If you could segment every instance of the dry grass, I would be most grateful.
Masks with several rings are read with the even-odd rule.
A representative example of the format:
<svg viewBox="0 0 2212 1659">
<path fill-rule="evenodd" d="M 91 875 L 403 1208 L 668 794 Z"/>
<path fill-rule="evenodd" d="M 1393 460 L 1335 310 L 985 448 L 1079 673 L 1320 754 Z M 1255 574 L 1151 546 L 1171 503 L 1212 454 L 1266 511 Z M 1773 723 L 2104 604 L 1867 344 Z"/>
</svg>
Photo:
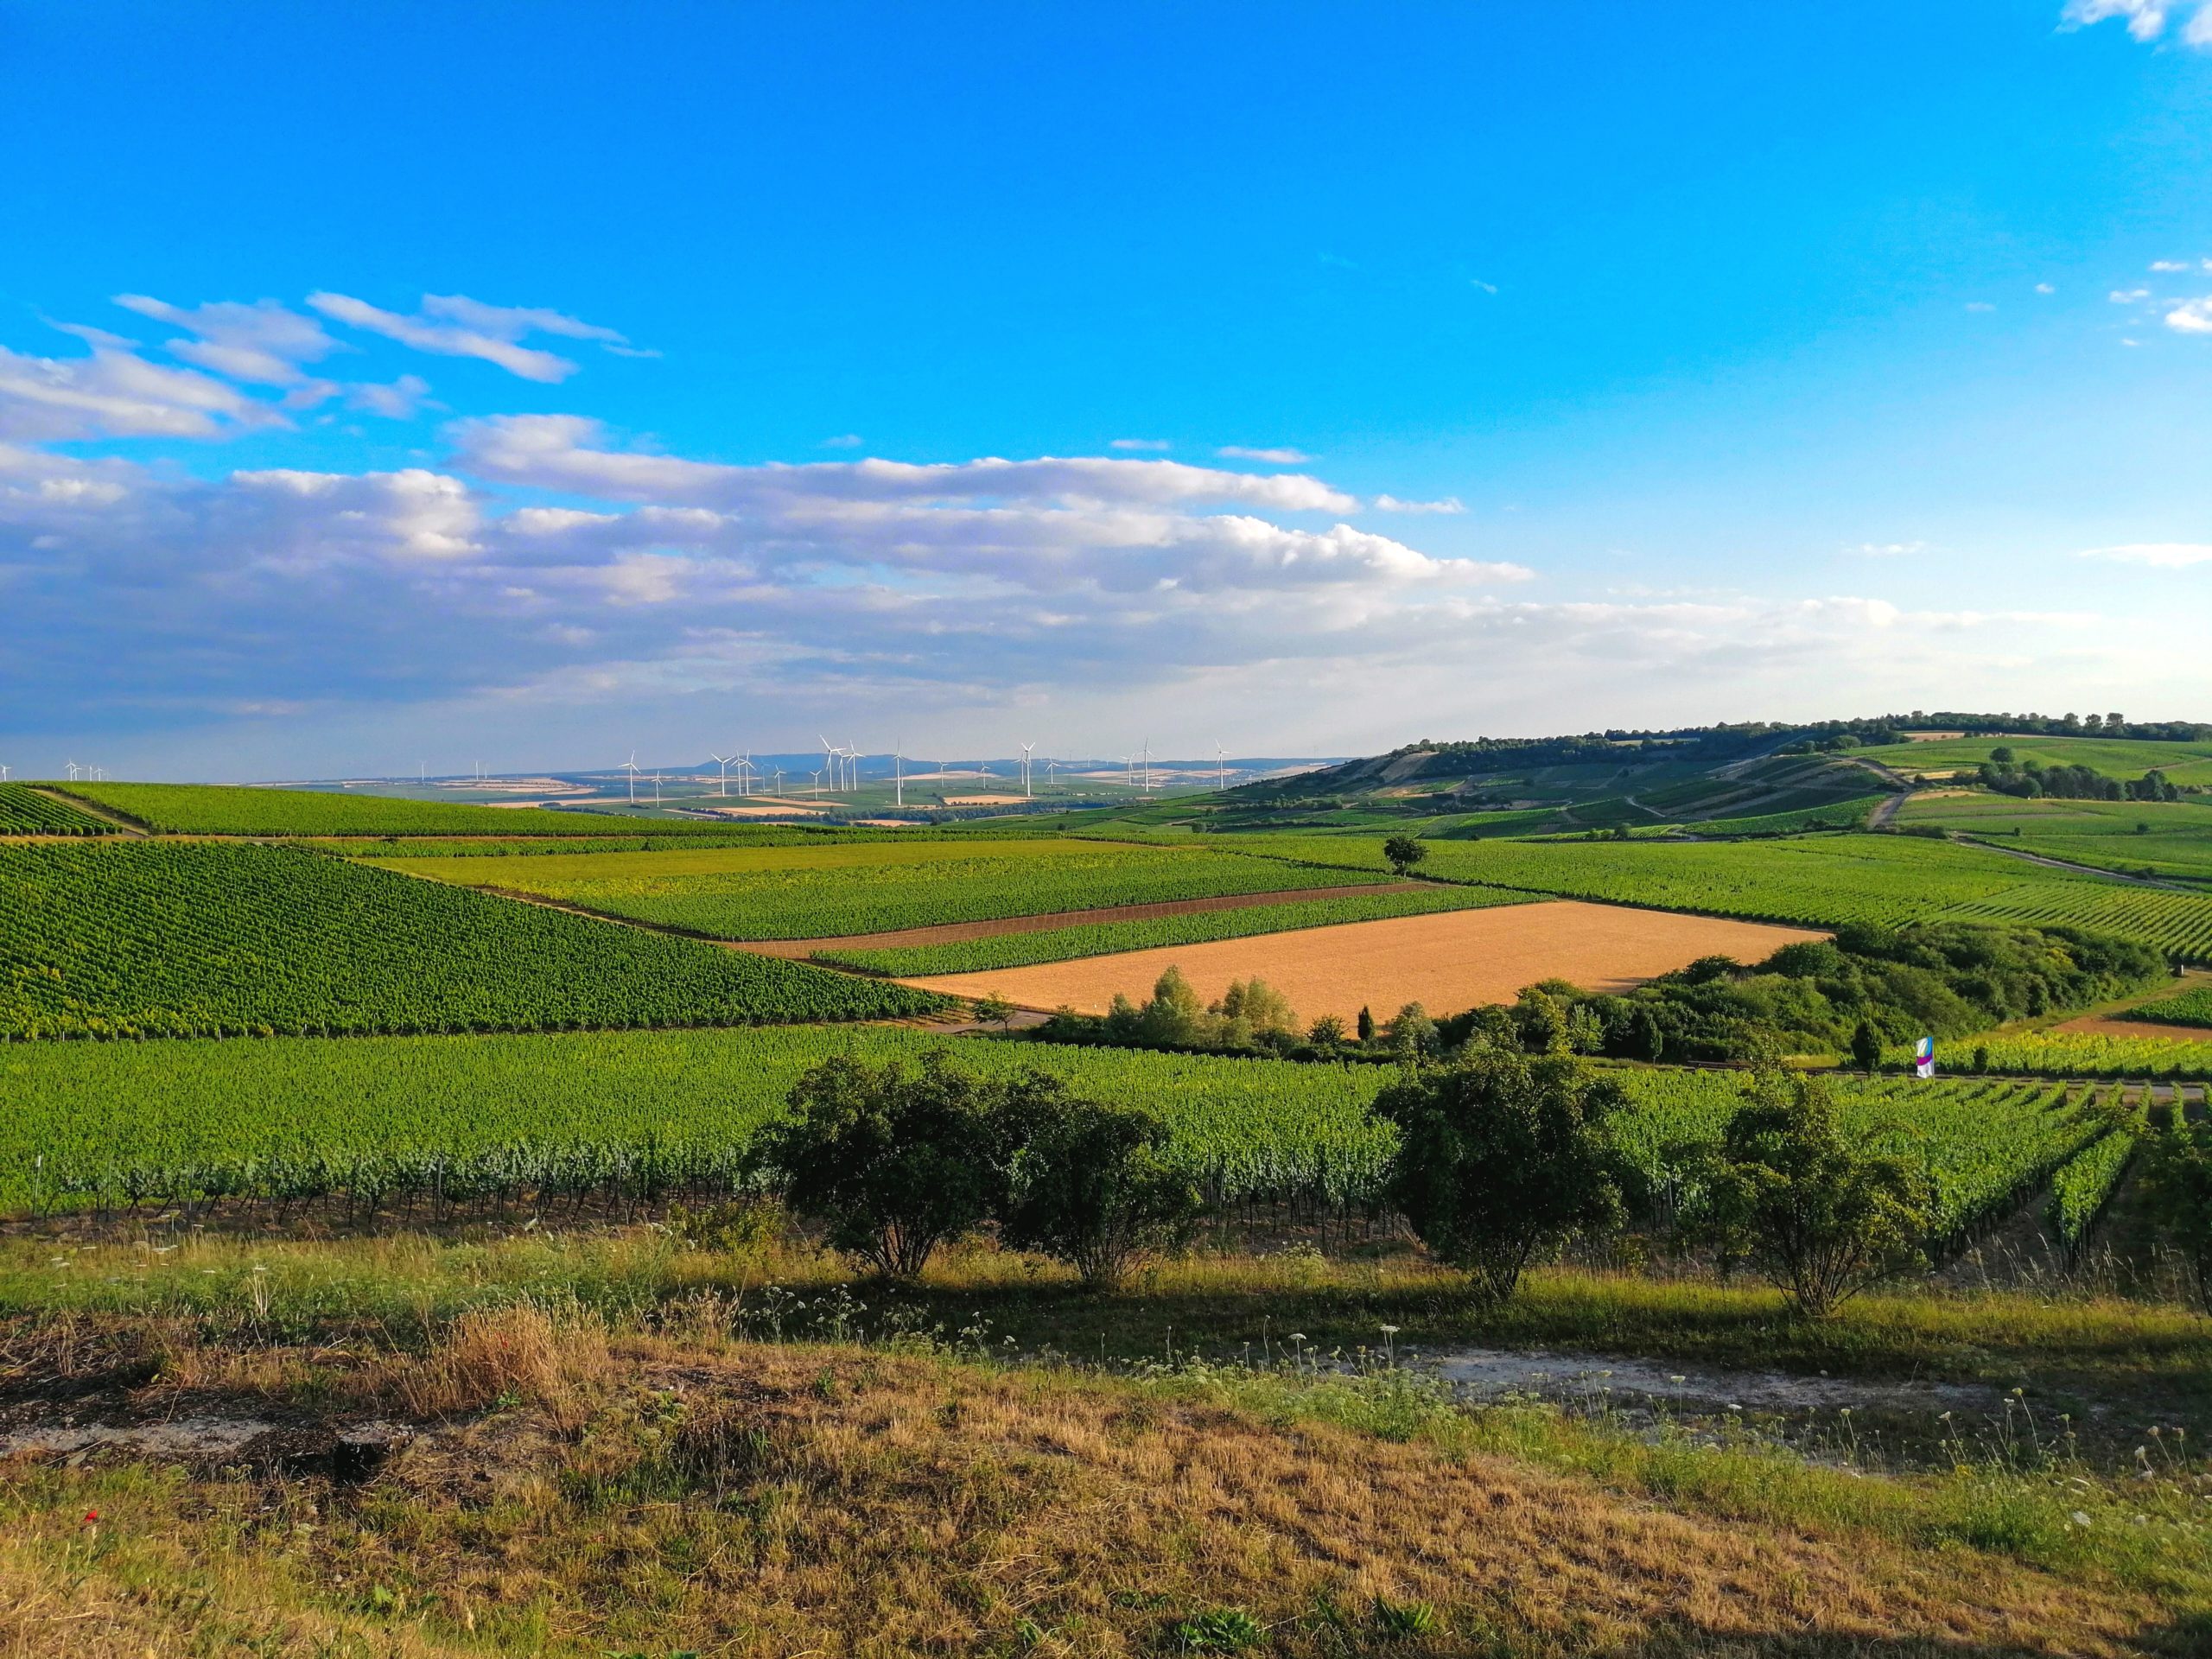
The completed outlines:
<svg viewBox="0 0 2212 1659">
<path fill-rule="evenodd" d="M 1125 1385 L 842 1350 L 588 1340 L 580 1357 L 561 1333 L 527 1325 L 483 1325 L 423 1365 L 423 1399 L 452 1404 L 499 1384 L 573 1402 L 576 1368 L 626 1381 L 596 1408 L 565 1422 L 536 1402 L 425 1434 L 353 1494 L 308 1481 L 179 1481 L 99 1471 L 11 1471 L 1 1482 L 0 1655 L 444 1654 L 450 1641 L 490 1654 L 880 1655 L 995 1650 L 1118 1656 L 1160 1649 L 1179 1618 L 1218 1607 L 1247 1608 L 1281 1654 L 1338 1654 L 1371 1643 L 1374 1601 L 1432 1604 L 1440 1624 L 1399 1651 L 1510 1654 L 2126 1654 L 2160 1616 L 2142 1597 L 2062 1581 L 1989 1554 L 1911 1552 L 1863 1535 L 1737 1523 L 1668 1510 L 1518 1462 L 1165 1399 Z"/>
<path fill-rule="evenodd" d="M 1381 1014 L 1416 1001 L 1438 1012 L 1512 1000 L 1522 986 L 1555 976 L 1593 990 L 1620 990 L 1714 953 L 1758 962 L 1789 943 L 1826 937 L 1807 930 L 1575 901 L 1554 901 L 1398 918 L 983 972 L 912 979 L 905 982 L 969 997 L 996 992 L 1025 1007 L 1103 1014 L 1117 992 L 1141 1001 L 1167 966 L 1179 967 L 1205 1001 L 1217 1001 L 1231 981 L 1258 976 L 1285 994 L 1305 1019 L 1333 1014 L 1350 1022 L 1363 1004 Z"/>
</svg>

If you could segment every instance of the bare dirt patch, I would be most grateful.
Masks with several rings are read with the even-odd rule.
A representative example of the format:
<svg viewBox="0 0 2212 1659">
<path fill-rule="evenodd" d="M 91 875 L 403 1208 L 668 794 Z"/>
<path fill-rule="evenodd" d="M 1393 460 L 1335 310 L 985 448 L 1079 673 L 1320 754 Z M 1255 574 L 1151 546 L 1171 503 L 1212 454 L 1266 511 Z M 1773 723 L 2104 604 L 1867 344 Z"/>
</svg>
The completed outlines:
<svg viewBox="0 0 2212 1659">
<path fill-rule="evenodd" d="M 1756 963 L 1786 944 L 1827 937 L 1814 931 L 1627 907 L 1563 900 L 1363 922 L 1002 970 L 912 979 L 906 983 L 970 997 L 995 992 L 1022 1006 L 1103 1013 L 1117 993 L 1141 999 L 1170 964 L 1179 968 L 1205 1000 L 1217 1000 L 1230 982 L 1258 976 L 1285 994 L 1304 1020 L 1333 1014 L 1350 1021 L 1364 1005 L 1382 1014 L 1418 1001 L 1437 1014 L 1510 1000 L 1525 984 L 1555 976 L 1594 991 L 1623 990 L 1712 954 Z"/>
<path fill-rule="evenodd" d="M 801 940 L 744 942 L 737 947 L 763 954 L 802 958 L 821 952 L 874 950 L 958 943 L 981 938 L 1100 923 L 1151 918 L 1338 897 L 1403 891 L 1422 887 L 1423 883 L 1394 881 L 1319 888 L 1305 888 L 1122 906 L 918 927 L 865 935 Z"/>
<path fill-rule="evenodd" d="M 2099 1015 L 2089 1015 L 2069 1020 L 2050 1028 L 2057 1033 L 2101 1036 L 2114 1038 L 2154 1039 L 2188 1042 L 2212 1042 L 2212 1031 L 2204 1027 L 2156 1022 L 2148 1020 Z"/>
</svg>

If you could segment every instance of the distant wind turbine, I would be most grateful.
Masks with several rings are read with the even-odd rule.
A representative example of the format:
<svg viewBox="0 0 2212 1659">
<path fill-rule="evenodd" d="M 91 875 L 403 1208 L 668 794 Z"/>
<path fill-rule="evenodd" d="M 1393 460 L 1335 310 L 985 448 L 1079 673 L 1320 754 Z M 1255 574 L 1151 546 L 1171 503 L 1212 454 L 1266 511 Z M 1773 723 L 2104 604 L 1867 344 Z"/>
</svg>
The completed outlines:
<svg viewBox="0 0 2212 1659">
<path fill-rule="evenodd" d="M 719 769 L 718 798 L 727 798 L 728 769 L 736 757 L 725 757 L 710 751 L 710 759 L 717 763 Z"/>
<path fill-rule="evenodd" d="M 625 770 L 627 774 L 629 804 L 636 804 L 636 780 L 641 771 L 635 762 L 635 753 L 633 750 L 620 769 Z"/>
<path fill-rule="evenodd" d="M 1031 757 L 1035 745 L 1033 741 L 1020 746 L 1022 778 L 1025 799 L 1032 798 L 1031 772 Z"/>
</svg>

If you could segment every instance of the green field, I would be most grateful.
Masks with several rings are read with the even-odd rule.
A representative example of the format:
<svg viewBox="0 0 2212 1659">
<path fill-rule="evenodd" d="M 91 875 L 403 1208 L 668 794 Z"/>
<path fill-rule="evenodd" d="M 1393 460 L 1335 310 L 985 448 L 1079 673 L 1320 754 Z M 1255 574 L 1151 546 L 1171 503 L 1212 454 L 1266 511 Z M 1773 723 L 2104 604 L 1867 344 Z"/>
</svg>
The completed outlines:
<svg viewBox="0 0 2212 1659">
<path fill-rule="evenodd" d="M 1783 810 L 1702 821 L 1683 826 L 1686 832 L 1693 836 L 1722 837 L 1792 835 L 1827 829 L 1842 830 L 1862 827 L 1873 810 L 1890 797 L 1885 793 L 1872 793 Z"/>
<path fill-rule="evenodd" d="M 505 837 L 621 835 L 626 836 L 732 836 L 731 826 L 705 822 L 527 808 L 508 808 L 292 789 L 130 783 L 70 784 L 68 791 L 164 834 L 263 836 L 491 836 Z"/>
<path fill-rule="evenodd" d="M 2057 1032 L 2024 1032 L 1993 1034 L 1937 1046 L 1938 1066 L 1965 1067 L 1977 1051 L 1986 1051 L 1987 1069 L 1999 1073 L 2086 1079 L 2212 1078 L 2212 1039 L 2202 1041 Z M 1891 1063 L 1902 1065 L 1907 1057 L 1902 1048 L 1888 1056 Z"/>
<path fill-rule="evenodd" d="M 1354 884 L 1377 879 L 1346 870 L 1304 868 L 1236 853 L 1131 847 L 1078 839 L 1052 838 L 1005 842 L 952 839 L 803 848 L 589 855 L 486 868 L 478 861 L 367 861 L 391 868 L 412 868 L 441 880 L 495 887 L 713 938 L 749 940 L 804 939 L 1116 906 Z"/>
<path fill-rule="evenodd" d="M 795 963 L 712 948 L 367 868 L 312 852 L 245 842 L 0 843 L 0 1037 L 253 1035 L 714 1025 L 898 1016 L 938 1005 L 924 994 Z"/>
<path fill-rule="evenodd" d="M 55 1201 L 195 1198 L 218 1195 L 377 1197 L 435 1183 L 447 1198 L 527 1186 L 567 1192 L 647 1183 L 728 1182 L 751 1130 L 779 1107 L 799 1073 L 834 1055 L 914 1062 L 948 1042 L 908 1028 L 851 1027 L 215 1043 L 0 1045 L 0 1090 L 12 1107 L 0 1120 L 0 1210 Z M 967 1040 L 957 1046 L 963 1065 L 995 1071 L 1033 1066 L 1070 1077 L 1093 1095 L 1147 1104 L 1172 1125 L 1176 1158 L 1221 1201 L 1295 1193 L 1342 1201 L 1372 1190 L 1392 1139 L 1365 1107 L 1392 1075 L 1388 1067 L 1314 1065 Z"/>
<path fill-rule="evenodd" d="M 19 782 L 0 782 L 0 836 L 99 836 L 119 833 L 116 825 L 104 819 Z"/>
<path fill-rule="evenodd" d="M 1938 920 L 2011 920 L 2063 924 L 2127 938 L 2193 961 L 2212 960 L 2212 898 L 2108 880 L 2087 873 L 2050 869 L 1969 844 L 1887 835 L 1840 835 L 1751 842 L 1434 841 L 1420 868 L 1422 876 L 1605 901 L 1729 915 L 1804 925 L 1837 925 L 1855 921 L 1894 926 Z M 1381 871 L 1386 868 L 1379 839 L 1268 836 L 1236 838 L 1235 844 L 1256 855 Z"/>
<path fill-rule="evenodd" d="M 1529 901 L 1529 896 L 1479 888 L 1433 886 L 1408 892 L 1351 895 L 1001 935 L 943 944 L 817 952 L 815 959 L 880 974 L 906 977 L 997 969 L 1166 946 L 1186 944 L 1289 931 Z"/>
<path fill-rule="evenodd" d="M 2183 1026 L 2212 1027 L 2212 988 L 2198 984 L 2175 995 L 2139 1007 L 2131 1011 L 2133 1017 Z"/>
<path fill-rule="evenodd" d="M 2091 802 L 2059 799 L 2022 800 L 1999 794 L 1916 795 L 1899 810 L 1899 823 L 1934 825 L 2029 853 L 2131 874 L 2212 882 L 2212 800 L 2171 803 Z"/>
<path fill-rule="evenodd" d="M 1909 743 L 1854 750 L 1855 756 L 1885 765 L 1909 776 L 1918 772 L 1976 768 L 1998 747 L 2008 747 L 2020 765 L 2033 760 L 2044 766 L 2084 766 L 2112 778 L 2135 779 L 2155 768 L 2177 785 L 2212 785 L 2212 744 L 2136 741 L 2124 738 L 2014 736 L 1999 734 Z"/>
</svg>

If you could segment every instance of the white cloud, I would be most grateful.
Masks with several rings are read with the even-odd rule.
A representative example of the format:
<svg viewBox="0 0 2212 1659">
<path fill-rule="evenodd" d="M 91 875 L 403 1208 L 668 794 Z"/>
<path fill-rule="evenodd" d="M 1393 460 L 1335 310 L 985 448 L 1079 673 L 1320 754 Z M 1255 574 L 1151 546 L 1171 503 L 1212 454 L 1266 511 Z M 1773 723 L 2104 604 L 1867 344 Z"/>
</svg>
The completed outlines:
<svg viewBox="0 0 2212 1659">
<path fill-rule="evenodd" d="M 404 374 L 390 384 L 353 384 L 343 388 L 350 408 L 392 419 L 412 419 L 429 401 L 430 384 L 414 374 Z"/>
<path fill-rule="evenodd" d="M 1497 285 L 1475 278 L 1470 278 L 1471 286 L 1489 296 L 1496 296 L 1500 291 Z"/>
<path fill-rule="evenodd" d="M 1275 465 L 1298 465 L 1310 462 L 1317 458 L 1294 448 L 1253 448 L 1234 445 L 1218 447 L 1215 454 L 1223 458 L 1243 460 Z"/>
<path fill-rule="evenodd" d="M 129 342 L 100 330 L 71 326 L 62 330 L 82 338 L 92 349 L 86 358 L 54 359 L 19 354 L 0 346 L 0 438 L 37 442 L 124 436 L 216 437 L 246 428 L 285 424 L 283 415 L 208 374 L 147 362 Z"/>
<path fill-rule="evenodd" d="M 1405 499 L 1385 493 L 1376 496 L 1371 505 L 1376 511 L 1407 514 L 1460 514 L 1466 511 L 1463 502 L 1456 495 L 1434 500 Z"/>
<path fill-rule="evenodd" d="M 461 480 L 415 467 L 394 473 L 338 474 L 280 469 L 232 474 L 226 496 L 241 505 L 251 528 L 251 543 L 266 557 L 315 568 L 340 558 L 362 556 L 406 561 L 447 561 L 465 558 L 480 550 L 475 538 L 482 521 L 479 506 Z"/>
<path fill-rule="evenodd" d="M 2148 268 L 2153 272 L 2164 273 L 2187 272 L 2194 268 L 2186 261 L 2158 260 L 2151 263 Z"/>
<path fill-rule="evenodd" d="M 195 338 L 168 341 L 167 350 L 179 359 L 235 380 L 275 386 L 295 386 L 308 379 L 302 364 L 317 361 L 340 347 L 315 320 L 301 315 L 271 299 L 249 304 L 226 302 L 181 308 L 149 296 L 125 293 L 114 296 L 114 303 L 145 316 L 189 330 Z"/>
<path fill-rule="evenodd" d="M 1928 545 L 1923 540 L 1884 543 L 1863 543 L 1850 550 L 1863 556 L 1876 557 L 1892 557 L 1914 556 L 1926 550 Z"/>
<path fill-rule="evenodd" d="M 2034 288 L 2034 291 L 2039 295 L 2048 296 L 2055 293 L 2056 289 L 2053 284 L 2047 283 L 2037 283 Z"/>
<path fill-rule="evenodd" d="M 2160 39 L 2171 17 L 2180 9 L 2173 0 L 2069 0 L 2062 16 L 2062 29 L 2080 28 L 2108 20 L 2123 20 L 2132 38 L 2146 43 Z M 2182 28 L 2179 37 L 2183 44 L 2196 48 L 2212 47 L 2212 4 L 2199 4 Z"/>
<path fill-rule="evenodd" d="M 1354 499 L 1304 474 L 1256 475 L 1167 461 L 1090 457 L 1044 457 L 1026 461 L 989 457 L 963 463 L 915 464 L 879 460 L 737 467 L 606 448 L 599 423 L 575 416 L 499 416 L 460 423 L 454 431 L 470 467 L 504 480 L 618 499 L 734 507 L 762 502 L 979 502 L 1141 506 L 1240 505 L 1275 511 L 1349 512 Z"/>
<path fill-rule="evenodd" d="M 420 315 L 408 317 L 340 293 L 319 292 L 308 296 L 307 305 L 327 317 L 391 339 L 412 348 L 431 353 L 473 358 L 491 362 L 521 378 L 542 383 L 558 383 L 575 372 L 579 365 L 571 359 L 518 343 L 532 333 L 550 333 L 566 338 L 621 342 L 621 335 L 550 310 L 490 306 L 460 296 L 425 296 Z"/>
<path fill-rule="evenodd" d="M 2148 300 L 2151 296 L 2149 289 L 2138 288 L 2126 290 L 2113 289 L 2108 295 L 2108 301 L 2117 304 L 2131 304 Z"/>
<path fill-rule="evenodd" d="M 1990 302 L 1976 301 L 1966 302 L 1964 308 L 1970 313 L 1984 313 L 1992 312 L 1997 308 Z"/>
<path fill-rule="evenodd" d="M 2063 27 L 2075 28 L 2090 25 L 2110 19 L 2125 20 L 2129 34 L 2138 41 L 2147 41 L 2158 38 L 2165 27 L 2170 9 L 2169 0 L 2069 0 L 2063 15 Z"/>
<path fill-rule="evenodd" d="M 2118 545 L 2085 550 L 2078 556 L 2169 568 L 2182 568 L 2212 561 L 2212 543 L 2155 543 Z"/>
<path fill-rule="evenodd" d="M 1168 440 L 1128 438 L 1125 437 L 1110 440 L 1108 448 L 1122 451 L 1166 451 L 1173 447 Z"/>
<path fill-rule="evenodd" d="M 861 447 L 864 442 L 861 436 L 855 433 L 846 433 L 823 440 L 820 447 L 826 448 L 856 448 Z"/>
<path fill-rule="evenodd" d="M 2177 332 L 2194 334 L 2212 334 L 2212 296 L 2183 302 L 2167 313 L 2164 320 L 2168 327 Z"/>
</svg>

